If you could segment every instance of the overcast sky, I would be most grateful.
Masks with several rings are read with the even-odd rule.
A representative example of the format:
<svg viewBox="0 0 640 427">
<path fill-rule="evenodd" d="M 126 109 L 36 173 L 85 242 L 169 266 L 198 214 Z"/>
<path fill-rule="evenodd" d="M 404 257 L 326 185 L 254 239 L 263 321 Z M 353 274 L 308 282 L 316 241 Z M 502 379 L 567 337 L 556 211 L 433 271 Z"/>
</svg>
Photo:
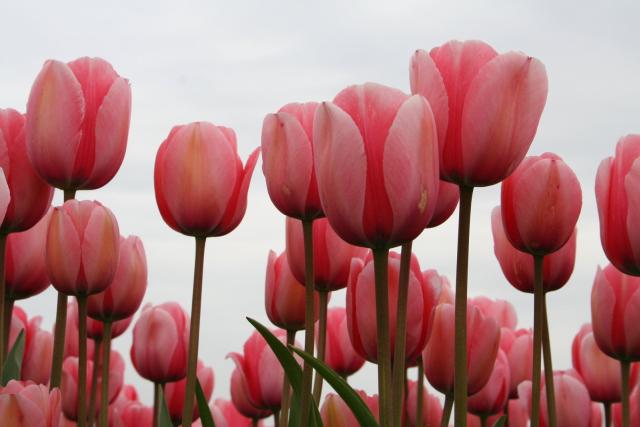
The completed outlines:
<svg viewBox="0 0 640 427">
<path fill-rule="evenodd" d="M 100 56 L 110 61 L 118 72 L 132 82 L 133 106 L 129 144 L 124 162 L 116 178 L 101 190 L 78 193 L 78 199 L 98 199 L 115 211 L 122 233 L 142 236 L 148 256 L 149 286 L 145 301 L 156 304 L 173 299 L 190 308 L 194 240 L 173 231 L 161 220 L 153 195 L 153 166 L 157 148 L 173 125 L 204 120 L 236 129 L 242 161 L 259 144 L 262 118 L 288 102 L 329 100 L 346 85 L 374 81 L 409 91 L 408 62 L 415 48 L 428 49 L 452 39 L 482 39 L 499 51 L 520 50 L 540 59 L 547 67 L 550 94 L 530 154 L 554 151 L 575 169 L 583 188 L 583 208 L 579 224 L 577 263 L 573 278 L 564 288 L 548 297 L 555 367 L 570 367 L 570 341 L 582 323 L 589 321 L 590 288 L 597 265 L 607 263 L 600 245 L 593 179 L 600 160 L 612 154 L 619 136 L 640 131 L 640 41 L 637 30 L 638 2 L 625 1 L 614 7 L 602 2 L 591 8 L 583 2 L 543 2 L 505 1 L 411 2 L 359 2 L 257 1 L 229 2 L 197 1 L 13 2 L 0 2 L 0 108 L 11 107 L 24 111 L 31 84 L 46 58 L 70 61 L 80 56 Z M 267 323 L 264 307 L 264 275 L 268 250 L 284 250 L 284 217 L 271 205 L 259 164 L 250 189 L 248 210 L 242 224 L 229 236 L 208 240 L 205 265 L 200 357 L 216 371 L 215 397 L 227 397 L 232 361 L 224 359 L 227 352 L 238 351 L 253 329 L 244 319 L 247 314 Z M 494 257 L 489 212 L 499 201 L 499 186 L 478 189 L 474 194 L 470 258 L 470 295 L 486 295 L 510 300 L 517 307 L 520 327 L 532 325 L 532 297 L 515 291 L 505 280 Z M 413 246 L 423 269 L 435 268 L 454 281 L 457 214 L 440 228 L 423 233 Z M 31 316 L 41 314 L 49 327 L 55 318 L 55 291 L 51 290 L 20 304 Z M 147 403 L 151 404 L 152 385 L 141 380 L 129 363 L 125 380 L 136 385 Z M 368 367 L 353 378 L 353 385 L 375 391 L 375 369 Z M 113 343 L 127 359 L 131 342 L 129 333 Z M 345 305 L 344 290 L 333 296 L 331 305 Z M 61 194 L 56 193 L 55 203 L 61 203 Z"/>
</svg>

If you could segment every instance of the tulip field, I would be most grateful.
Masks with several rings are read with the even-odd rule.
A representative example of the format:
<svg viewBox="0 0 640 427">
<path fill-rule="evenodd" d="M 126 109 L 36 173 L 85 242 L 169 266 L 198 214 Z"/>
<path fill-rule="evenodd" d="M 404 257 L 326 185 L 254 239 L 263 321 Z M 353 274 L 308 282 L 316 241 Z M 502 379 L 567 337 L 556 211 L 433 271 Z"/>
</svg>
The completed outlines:
<svg viewBox="0 0 640 427">
<path fill-rule="evenodd" d="M 103 35 L 67 39 L 71 46 L 97 46 L 67 58 L 53 42 L 25 55 L 33 71 L 26 86 L 0 83 L 0 124 L 0 427 L 256 427 L 640 427 L 640 152 L 639 115 L 628 121 L 618 100 L 639 92 L 638 81 L 606 83 L 610 103 L 596 101 L 597 83 L 591 93 L 599 114 L 575 119 L 557 105 L 587 108 L 565 92 L 573 59 L 560 55 L 568 69 L 558 67 L 558 53 L 520 31 L 466 29 L 436 41 L 423 26 L 404 56 L 377 57 L 375 66 L 324 31 L 316 54 L 335 64 L 325 69 L 313 61 L 313 79 L 289 65 L 277 69 L 278 80 L 265 78 L 242 105 L 229 101 L 224 90 L 210 97 L 208 84 L 191 84 L 201 65 L 170 68 L 181 52 L 169 43 L 162 67 L 144 59 L 167 28 L 153 24 L 152 9 L 130 38 L 142 37 L 146 46 L 124 61 L 117 52 L 131 47 L 105 48 Z M 270 39 L 268 35 L 227 49 L 215 37 L 195 55 L 199 61 L 239 62 L 256 75 L 297 38 Z M 216 26 L 175 6 L 175 33 Z M 174 95 L 159 108 L 145 83 L 126 72 L 143 67 L 149 80 Z M 372 6 L 385 24 L 408 11 Z M 597 152 L 582 140 L 607 128 Z M 228 115 L 209 117 L 210 105 L 227 103 Z M 241 35 L 221 23 L 220 41 Z M 224 88 L 225 78 L 214 69 L 209 84 Z M 549 144 L 548 129 L 567 131 Z M 394 70 L 390 85 L 376 67 Z M 97 13 L 85 21 L 106 29 Z M 604 39 L 615 33 L 603 17 Z M 233 239 L 249 221 L 253 223 L 242 239 Z M 135 173 L 123 172 L 132 155 Z M 0 81 L 15 73 L 0 67 Z M 209 360 L 212 348 L 226 359 Z M 277 104 L 263 101 L 278 90 Z M 328 91 L 321 78 L 338 82 Z M 349 31 L 356 47 L 363 39 Z M 489 262 L 497 274 L 485 274 Z M 340 35 L 342 22 L 332 19 Z"/>
</svg>

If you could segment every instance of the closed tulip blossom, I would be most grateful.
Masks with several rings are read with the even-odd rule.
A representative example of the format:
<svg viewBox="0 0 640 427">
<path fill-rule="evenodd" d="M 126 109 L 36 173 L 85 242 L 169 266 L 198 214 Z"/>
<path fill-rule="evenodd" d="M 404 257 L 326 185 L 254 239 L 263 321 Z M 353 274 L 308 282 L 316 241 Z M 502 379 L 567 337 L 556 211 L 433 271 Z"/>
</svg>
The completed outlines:
<svg viewBox="0 0 640 427">
<path fill-rule="evenodd" d="M 250 391 L 246 383 L 244 374 L 237 368 L 232 372 L 230 384 L 230 394 L 233 405 L 241 415 L 251 420 L 257 420 L 268 417 L 272 414 L 272 411 L 268 409 L 261 409 L 256 407 L 249 398 Z"/>
<path fill-rule="evenodd" d="M 351 410 L 340 396 L 330 392 L 325 398 L 320 410 L 320 414 L 323 424 L 327 427 L 358 427 L 360 424 Z M 361 390 L 356 390 L 357 393 L 367 406 L 377 420 L 378 411 L 378 400 L 376 395 L 370 396 Z"/>
<path fill-rule="evenodd" d="M 174 423 L 180 423 L 182 416 L 185 392 L 186 380 L 183 379 L 176 382 L 170 382 L 165 385 L 164 394 L 169 414 Z M 201 385 L 205 397 L 208 402 L 214 390 L 214 373 L 212 368 L 204 365 L 205 364 L 198 360 L 198 365 L 197 378 Z M 199 413 L 197 405 L 195 403 L 193 412 L 194 416 L 194 420 L 199 418 Z"/>
<path fill-rule="evenodd" d="M 422 420 L 421 424 L 418 424 L 417 413 L 417 400 L 418 384 L 414 381 L 408 381 L 408 391 L 406 399 L 406 414 L 409 427 L 415 427 L 419 425 L 422 427 L 438 427 L 441 425 L 441 421 L 443 414 L 443 410 L 442 405 L 438 397 L 434 394 L 428 393 L 426 387 L 423 387 L 422 398 Z"/>
<path fill-rule="evenodd" d="M 176 302 L 169 302 L 155 306 L 144 308 L 133 329 L 133 340 L 130 354 L 133 365 L 139 375 L 148 380 L 157 383 L 165 383 L 179 380 L 185 377 L 187 365 L 187 354 L 189 331 L 189 318 L 185 311 Z"/>
<path fill-rule="evenodd" d="M 253 424 L 253 420 L 241 414 L 231 400 L 216 399 L 214 403 L 215 407 L 220 411 L 225 420 L 228 427 L 263 427 L 263 423 L 261 421 L 257 423 Z M 216 421 L 216 427 L 219 425 Z"/>
<path fill-rule="evenodd" d="M 511 285 L 522 292 L 534 293 L 534 268 L 530 254 L 518 250 L 509 241 L 505 233 L 502 221 L 502 214 L 499 206 L 493 209 L 491 222 L 494 241 L 494 252 L 504 275 Z M 577 229 L 574 228 L 570 238 L 560 249 L 545 256 L 543 260 L 542 282 L 544 291 L 549 292 L 559 289 L 567 283 L 573 272 L 575 263 L 576 253 Z"/>
<path fill-rule="evenodd" d="M 3 425 L 7 425 L 7 427 L 30 427 L 34 426 L 51 427 L 59 427 L 62 414 L 61 411 L 61 396 L 59 388 L 49 391 L 48 386 L 32 384 L 12 380 L 4 387 L 0 387 L 0 417 L 3 421 Z"/>
<path fill-rule="evenodd" d="M 501 328 L 501 335 L 500 348 L 505 354 L 509 363 L 510 379 L 509 395 L 510 399 L 514 399 L 518 397 L 517 390 L 519 384 L 525 381 L 531 381 L 532 375 L 533 351 L 533 334 L 531 329 L 521 329 L 514 331 L 507 328 Z"/>
<path fill-rule="evenodd" d="M 153 427 L 153 419 L 154 415 L 152 407 L 146 406 L 139 402 L 135 401 L 131 401 L 114 412 L 110 419 L 110 426 L 117 427 Z"/>
<path fill-rule="evenodd" d="M 435 209 L 431 219 L 427 225 L 427 228 L 433 228 L 445 222 L 453 213 L 458 205 L 460 197 L 459 187 L 452 183 L 443 180 L 439 180 L 438 196 Z"/>
<path fill-rule="evenodd" d="M 365 359 L 356 352 L 350 339 L 349 335 L 346 309 L 341 307 L 333 307 L 328 310 L 327 319 L 327 336 L 325 360 L 326 364 L 337 373 L 345 378 L 355 373 L 364 365 Z"/>
<path fill-rule="evenodd" d="M 469 305 L 477 306 L 485 316 L 494 318 L 500 327 L 515 330 L 517 323 L 517 314 L 514 306 L 508 301 L 499 299 L 493 300 L 487 297 L 479 296 L 468 300 Z"/>
<path fill-rule="evenodd" d="M 560 372 L 554 372 L 554 383 L 556 400 L 557 416 L 557 427 L 592 427 L 591 421 L 592 415 L 592 405 L 587 388 L 581 381 L 568 373 Z M 542 391 L 540 412 L 541 426 L 545 427 L 549 426 L 547 411 L 546 386 Z"/>
<path fill-rule="evenodd" d="M 53 351 L 53 333 L 40 328 L 42 319 L 39 315 L 30 320 L 25 333 L 25 345 L 21 368 L 21 379 L 24 381 L 31 381 L 37 384 L 42 384 L 47 385 L 49 381 Z"/>
<path fill-rule="evenodd" d="M 51 185 L 64 190 L 94 189 L 102 187 L 111 180 L 120 167 L 126 150 L 131 110 L 131 90 L 127 80 L 119 76 L 109 63 L 102 59 L 84 57 L 68 63 L 52 60 L 46 61 L 32 87 L 27 106 L 26 121 L 26 135 L 29 157 L 37 173 Z"/>
<path fill-rule="evenodd" d="M 605 159 L 601 162 L 597 172 L 595 190 L 600 222 L 600 234 L 602 246 L 609 261 L 624 273 L 634 275 L 640 275 L 640 242 L 635 231 L 635 225 L 638 221 L 640 213 L 640 192 L 638 188 L 640 177 L 640 162 L 636 162 L 640 155 L 640 135 L 627 135 L 619 140 L 616 146 L 615 156 Z"/>
<path fill-rule="evenodd" d="M 478 392 L 469 397 L 468 402 L 468 411 L 481 417 L 486 417 L 500 413 L 504 408 L 508 401 L 510 388 L 510 367 L 507 357 L 503 351 L 499 350 L 494 366 L 488 381 Z"/>
</svg>

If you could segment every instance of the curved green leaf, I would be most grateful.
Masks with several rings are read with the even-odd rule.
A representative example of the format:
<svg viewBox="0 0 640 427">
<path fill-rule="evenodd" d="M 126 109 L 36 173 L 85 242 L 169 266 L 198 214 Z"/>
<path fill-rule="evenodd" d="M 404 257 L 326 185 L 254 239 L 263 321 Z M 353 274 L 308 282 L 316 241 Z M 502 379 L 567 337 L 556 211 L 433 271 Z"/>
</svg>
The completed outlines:
<svg viewBox="0 0 640 427">
<path fill-rule="evenodd" d="M 200 382 L 196 377 L 196 385 L 195 389 L 198 408 L 201 423 L 202 427 L 215 427 L 215 423 L 212 416 L 207 400 L 203 391 Z"/>
<path fill-rule="evenodd" d="M 507 419 L 507 415 L 503 415 L 494 423 L 493 427 L 503 427 L 505 424 Z"/>
<path fill-rule="evenodd" d="M 161 427 L 173 427 L 173 423 L 169 413 L 167 405 L 162 387 L 160 387 L 159 392 L 160 406 L 160 410 L 158 420 L 158 425 Z"/>
<path fill-rule="evenodd" d="M 21 372 L 21 368 L 25 344 L 24 328 L 19 333 L 17 338 L 15 341 L 13 346 L 8 354 L 5 362 L 3 368 L 2 376 L 0 380 L 0 385 L 5 386 L 10 380 L 20 380 Z"/>
</svg>

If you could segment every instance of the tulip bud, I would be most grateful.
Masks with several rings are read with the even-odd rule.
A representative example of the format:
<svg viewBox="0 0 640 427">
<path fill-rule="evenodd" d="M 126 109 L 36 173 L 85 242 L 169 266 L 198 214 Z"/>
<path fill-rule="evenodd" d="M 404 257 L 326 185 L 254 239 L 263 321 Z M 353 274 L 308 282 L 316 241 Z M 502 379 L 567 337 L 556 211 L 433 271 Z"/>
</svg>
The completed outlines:
<svg viewBox="0 0 640 427">
<path fill-rule="evenodd" d="M 426 228 L 433 228 L 443 223 L 453 214 L 459 202 L 459 187 L 452 183 L 443 180 L 439 180 L 439 186 L 437 194 L 438 194 L 433 215 Z"/>
<path fill-rule="evenodd" d="M 34 426 L 53 427 L 57 427 L 60 419 L 62 415 L 61 410 L 61 397 L 60 390 L 56 389 L 49 391 L 48 387 L 44 385 L 38 385 L 12 380 L 4 388 L 0 388 L 0 418 L 6 422 L 12 427 L 29 427 Z"/>
<path fill-rule="evenodd" d="M 323 405 L 320 409 L 320 413 L 323 424 L 328 427 L 358 427 L 360 425 L 353 413 L 341 397 L 330 392 L 325 398 Z M 363 390 L 357 390 L 356 392 L 368 407 L 371 412 L 377 420 L 379 410 L 378 399 L 378 395 L 368 396 Z"/>
<path fill-rule="evenodd" d="M 514 306 L 508 301 L 499 299 L 493 300 L 487 297 L 479 296 L 468 300 L 468 304 L 478 307 L 485 316 L 494 318 L 500 327 L 514 330 L 517 324 L 517 314 Z"/>
<path fill-rule="evenodd" d="M 181 423 L 184 403 L 186 384 L 186 378 L 178 381 L 165 384 L 164 394 L 169 414 L 173 422 L 177 424 Z M 202 388 L 206 400 L 209 401 L 213 392 L 214 386 L 214 374 L 213 369 L 204 365 L 205 364 L 198 359 L 197 368 L 197 378 Z M 194 420 L 199 419 L 199 413 L 196 401 L 194 402 L 193 415 Z"/>
<path fill-rule="evenodd" d="M 341 307 L 333 307 L 328 310 L 327 315 L 327 321 L 325 357 L 325 363 L 338 374 L 344 377 L 348 377 L 358 371 L 364 364 L 365 360 L 354 349 L 349 336 L 347 322 L 347 314 L 345 309 Z"/>
<path fill-rule="evenodd" d="M 423 392 L 422 396 L 423 400 L 422 405 L 422 410 L 423 418 L 420 426 L 431 427 L 436 427 L 440 426 L 443 413 L 442 405 L 439 399 L 436 395 L 428 393 L 426 387 L 423 387 Z M 408 391 L 406 401 L 406 408 L 408 423 L 408 427 L 414 427 L 418 426 L 417 417 L 417 398 L 418 386 L 416 381 L 408 381 Z"/>
<path fill-rule="evenodd" d="M 226 422 L 228 427 L 252 427 L 252 419 L 246 417 L 239 412 L 231 401 L 222 399 L 215 399 L 214 406 L 220 411 Z M 263 427 L 263 423 L 261 421 L 256 424 L 256 427 Z M 219 425 L 216 421 L 216 427 Z"/>
<path fill-rule="evenodd" d="M 21 370 L 21 379 L 24 381 L 31 381 L 37 384 L 42 384 L 47 385 L 49 382 L 53 352 L 53 334 L 40 328 L 42 318 L 38 316 L 31 319 L 28 324 L 25 336 L 26 338 Z"/>
<path fill-rule="evenodd" d="M 272 410 L 259 409 L 249 400 L 249 390 L 247 389 L 248 385 L 246 384 L 244 375 L 237 367 L 233 372 L 231 376 L 230 394 L 233 405 L 241 415 L 250 419 L 256 420 L 268 417 L 272 414 Z"/>
<path fill-rule="evenodd" d="M 480 416 L 486 416 L 498 414 L 503 410 L 508 401 L 510 384 L 510 371 L 508 359 L 502 350 L 498 350 L 498 354 L 490 376 L 488 382 L 476 393 L 469 397 L 468 402 L 468 411 L 473 414 Z"/>
<path fill-rule="evenodd" d="M 514 399 L 518 397 L 517 387 L 524 381 L 531 381 L 533 368 L 533 334 L 531 329 L 521 329 L 516 331 L 506 328 L 501 328 L 501 338 L 500 347 L 507 357 L 509 365 L 510 377 L 509 398 Z"/>
</svg>

